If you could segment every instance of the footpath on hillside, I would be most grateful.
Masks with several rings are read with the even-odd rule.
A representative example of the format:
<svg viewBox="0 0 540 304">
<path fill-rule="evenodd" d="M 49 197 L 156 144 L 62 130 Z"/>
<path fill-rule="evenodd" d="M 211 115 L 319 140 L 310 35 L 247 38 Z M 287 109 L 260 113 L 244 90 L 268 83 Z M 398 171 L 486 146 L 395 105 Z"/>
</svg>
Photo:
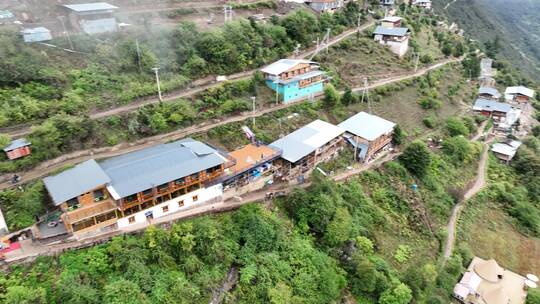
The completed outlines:
<svg viewBox="0 0 540 304">
<path fill-rule="evenodd" d="M 125 142 L 111 147 L 104 147 L 82 150 L 63 155 L 57 158 L 43 162 L 31 170 L 1 175 L 0 178 L 0 190 L 16 186 L 19 186 L 11 183 L 11 177 L 15 174 L 21 177 L 21 181 L 25 183 L 48 175 L 67 166 L 73 165 L 93 158 L 98 159 L 107 158 L 150 147 L 159 144 L 177 140 L 196 133 L 205 132 L 216 127 L 231 123 L 243 121 L 251 118 L 260 116 L 290 107 L 306 101 L 300 101 L 293 103 L 283 104 L 260 110 L 254 113 L 250 112 L 244 113 L 226 118 L 220 121 L 212 123 L 205 122 L 171 132 L 141 139 L 137 141 L 130 143 Z M 446 59 L 440 62 L 412 73 L 380 80 L 371 84 L 366 87 L 360 87 L 351 89 L 356 92 L 366 89 L 371 89 L 397 82 L 422 76 L 432 70 L 437 69 L 445 65 L 463 60 L 463 57 L 459 58 Z"/>
<path fill-rule="evenodd" d="M 489 145 L 492 140 L 485 140 L 483 143 L 483 149 L 480 158 L 475 180 L 467 189 L 452 210 L 448 223 L 446 227 L 448 236 L 444 247 L 442 264 L 444 265 L 453 252 L 456 236 L 456 226 L 460 215 L 467 201 L 483 189 L 486 184 L 487 162 L 489 158 Z M 472 139 L 474 142 L 478 140 L 483 136 L 482 131 L 487 123 L 484 123 L 477 134 Z"/>
</svg>

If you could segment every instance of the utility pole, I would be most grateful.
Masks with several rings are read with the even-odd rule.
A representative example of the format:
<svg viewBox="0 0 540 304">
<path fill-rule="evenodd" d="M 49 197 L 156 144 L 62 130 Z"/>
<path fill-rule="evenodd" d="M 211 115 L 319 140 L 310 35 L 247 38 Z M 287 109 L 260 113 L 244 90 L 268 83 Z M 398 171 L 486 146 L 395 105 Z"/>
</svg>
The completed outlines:
<svg viewBox="0 0 540 304">
<path fill-rule="evenodd" d="M 58 18 L 61 23 L 62 27 L 64 32 L 67 37 L 70 47 L 71 50 L 74 50 L 74 46 L 71 39 L 70 35 L 65 26 L 64 20 L 64 16 L 59 16 Z"/>
<path fill-rule="evenodd" d="M 152 69 L 155 73 L 156 78 L 156 82 L 158 91 L 158 97 L 160 104 L 162 101 L 162 97 L 160 85 L 159 74 L 158 72 L 159 68 L 157 67 L 152 68 Z"/>
<path fill-rule="evenodd" d="M 326 42 L 325 47 L 326 45 L 326 53 L 328 54 L 330 39 L 330 33 L 331 29 L 329 28 L 327 28 L 326 38 Z"/>
<path fill-rule="evenodd" d="M 255 125 L 255 114 L 256 100 L 256 96 L 253 96 L 251 97 L 252 101 L 252 123 L 254 127 Z"/>
<path fill-rule="evenodd" d="M 224 23 L 229 22 L 227 21 L 232 21 L 233 14 L 233 10 L 232 6 L 228 5 L 224 5 Z"/>
<path fill-rule="evenodd" d="M 138 61 L 138 65 L 140 74 L 142 74 L 141 58 L 141 54 L 140 50 L 139 43 L 138 39 L 136 39 L 136 48 Z"/>
<path fill-rule="evenodd" d="M 297 58 L 300 52 L 300 50 L 301 44 L 297 44 L 293 52 L 294 53 L 294 57 Z"/>
<path fill-rule="evenodd" d="M 357 28 L 358 32 L 360 32 L 361 24 L 361 13 L 358 13 L 357 24 Z"/>
<path fill-rule="evenodd" d="M 372 114 L 372 110 L 371 105 L 369 98 L 368 81 L 367 77 L 365 78 L 364 79 L 364 89 L 362 94 L 361 103 L 365 102 L 364 101 L 364 99 L 366 99 L 368 104 L 368 113 L 371 114 Z"/>
<path fill-rule="evenodd" d="M 415 67 L 414 72 L 416 73 L 418 68 L 420 53 L 418 52 L 416 52 Z"/>
</svg>

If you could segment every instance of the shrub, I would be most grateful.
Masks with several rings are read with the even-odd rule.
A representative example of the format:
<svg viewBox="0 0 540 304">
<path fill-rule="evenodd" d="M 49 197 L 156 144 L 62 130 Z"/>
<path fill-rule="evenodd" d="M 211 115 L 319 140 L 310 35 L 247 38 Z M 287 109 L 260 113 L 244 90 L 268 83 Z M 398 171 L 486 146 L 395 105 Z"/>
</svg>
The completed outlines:
<svg viewBox="0 0 540 304">
<path fill-rule="evenodd" d="M 412 255 L 413 251 L 411 249 L 408 245 L 399 245 L 394 255 L 394 259 L 399 263 L 404 263 L 408 261 Z"/>
<path fill-rule="evenodd" d="M 469 134 L 469 130 L 463 121 L 455 117 L 452 117 L 446 120 L 446 129 L 450 136 L 457 136 L 461 135 L 464 136 L 468 136 Z"/>
<path fill-rule="evenodd" d="M 416 175 L 420 177 L 424 176 L 428 169 L 431 163 L 432 159 L 431 153 L 425 143 L 418 140 L 413 142 L 405 149 L 403 153 L 400 157 L 400 162 L 411 172 Z"/>
<path fill-rule="evenodd" d="M 436 126 L 436 121 L 435 117 L 431 116 L 425 116 L 422 121 L 425 126 L 432 129 L 433 128 Z"/>
</svg>

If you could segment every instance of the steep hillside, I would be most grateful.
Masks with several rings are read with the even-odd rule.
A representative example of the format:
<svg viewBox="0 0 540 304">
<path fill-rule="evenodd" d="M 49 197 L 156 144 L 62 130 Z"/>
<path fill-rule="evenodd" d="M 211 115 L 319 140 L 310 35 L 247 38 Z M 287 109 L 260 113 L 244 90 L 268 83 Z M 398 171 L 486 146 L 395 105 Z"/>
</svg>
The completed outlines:
<svg viewBox="0 0 540 304">
<path fill-rule="evenodd" d="M 537 14 L 540 9 L 540 2 L 527 0 L 506 1 L 502 0 L 473 0 L 469 1 L 459 0 L 443 0 L 435 2 L 435 9 L 448 17 L 450 21 L 458 23 L 460 27 L 464 29 L 470 37 L 484 44 L 494 42 L 498 36 L 499 56 L 508 60 L 517 68 L 533 79 L 540 80 L 540 37 L 537 32 L 540 27 L 540 19 Z"/>
</svg>

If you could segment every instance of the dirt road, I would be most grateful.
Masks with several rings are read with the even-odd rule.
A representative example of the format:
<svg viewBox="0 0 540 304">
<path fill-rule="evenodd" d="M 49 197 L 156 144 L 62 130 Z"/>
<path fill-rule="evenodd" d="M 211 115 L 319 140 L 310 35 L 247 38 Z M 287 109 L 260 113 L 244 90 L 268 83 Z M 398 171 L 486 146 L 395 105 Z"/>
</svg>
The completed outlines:
<svg viewBox="0 0 540 304">
<path fill-rule="evenodd" d="M 161 102 L 156 98 L 144 98 L 139 101 L 132 102 L 126 105 L 102 111 L 90 113 L 89 117 L 92 119 L 98 119 L 110 116 L 132 112 L 143 106 L 154 104 Z M 222 85 L 220 82 L 211 82 L 191 88 L 172 91 L 163 95 L 163 102 L 168 102 L 187 97 L 192 96 L 208 89 Z M 314 47 L 300 54 L 297 58 L 307 58 L 316 53 L 343 40 L 359 31 L 362 31 L 374 25 L 374 22 L 369 22 L 360 27 L 348 30 L 333 38 L 328 45 L 323 45 L 318 48 Z M 0 129 L 0 133 L 8 134 L 12 138 L 17 138 L 31 134 L 31 126 L 27 125 L 20 125 L 7 128 Z M 246 79 L 252 76 L 258 69 L 253 69 L 253 70 L 236 73 L 227 76 L 227 80 L 237 80 Z"/>
<path fill-rule="evenodd" d="M 227 124 L 246 120 L 253 117 L 257 117 L 296 105 L 306 101 L 300 101 L 295 103 L 283 104 L 260 110 L 254 113 L 250 112 L 226 118 L 220 121 L 211 123 L 205 122 L 186 128 L 167 133 L 145 138 L 131 143 L 124 142 L 111 147 L 103 147 L 77 151 L 44 162 L 29 171 L 5 174 L 0 176 L 0 190 L 15 186 L 10 181 L 11 177 L 15 174 L 19 175 L 25 183 L 45 176 L 63 167 L 76 164 L 92 158 L 97 159 L 107 158 L 149 147 L 158 144 L 180 139 L 193 134 L 207 131 L 213 128 Z M 386 79 L 375 82 L 367 87 L 371 89 L 381 86 L 420 76 L 432 70 L 447 64 L 461 60 L 459 57 L 455 59 L 448 59 L 441 62 L 420 70 L 412 75 L 408 75 Z M 364 87 L 353 88 L 354 91 L 360 91 L 364 89 Z"/>
<path fill-rule="evenodd" d="M 469 189 L 465 192 L 463 196 L 455 206 L 452 210 L 452 212 L 447 225 L 447 231 L 448 235 L 445 246 L 444 250 L 443 261 L 443 266 L 447 260 L 452 254 L 455 242 L 456 234 L 456 227 L 459 216 L 464 207 L 467 200 L 468 200 L 483 189 L 486 183 L 487 162 L 488 158 L 489 146 L 489 141 L 483 144 L 483 151 L 480 160 L 475 181 Z"/>
</svg>

